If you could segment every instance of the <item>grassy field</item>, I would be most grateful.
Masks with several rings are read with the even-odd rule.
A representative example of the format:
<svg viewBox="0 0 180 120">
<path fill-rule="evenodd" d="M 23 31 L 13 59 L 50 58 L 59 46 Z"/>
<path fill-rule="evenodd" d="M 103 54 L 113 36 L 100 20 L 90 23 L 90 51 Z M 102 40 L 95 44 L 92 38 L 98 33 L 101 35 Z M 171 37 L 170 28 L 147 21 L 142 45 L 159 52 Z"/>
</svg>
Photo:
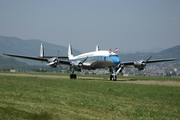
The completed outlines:
<svg viewBox="0 0 180 120">
<path fill-rule="evenodd" d="M 119 82 L 112 82 L 105 80 L 82 80 L 84 79 L 71 80 L 67 78 L 56 78 L 40 77 L 35 74 L 32 76 L 14 76 L 0 75 L 0 120 L 23 119 L 47 120 L 51 119 L 76 120 L 111 120 L 121 119 L 125 120 L 140 119 L 151 119 L 156 120 L 165 119 L 170 120 L 168 119 L 178 120 L 180 117 L 180 87 L 171 86 L 155 85 L 146 85 L 134 84 Z M 139 79 L 138 77 L 128 78 L 131 79 Z M 169 77 L 165 79 L 171 80 Z M 143 80 L 148 78 L 146 76 Z"/>
</svg>

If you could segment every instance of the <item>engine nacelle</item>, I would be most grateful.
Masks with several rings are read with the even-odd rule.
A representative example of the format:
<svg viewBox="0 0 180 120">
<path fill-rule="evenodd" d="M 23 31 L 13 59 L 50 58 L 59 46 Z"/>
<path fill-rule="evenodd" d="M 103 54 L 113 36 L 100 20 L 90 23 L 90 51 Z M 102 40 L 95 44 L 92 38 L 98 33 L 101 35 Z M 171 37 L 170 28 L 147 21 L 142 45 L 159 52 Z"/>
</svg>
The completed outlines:
<svg viewBox="0 0 180 120">
<path fill-rule="evenodd" d="M 81 71 L 82 66 L 83 68 L 83 63 L 80 61 L 72 61 L 71 64 L 72 66 L 71 67 L 75 69 L 77 71 Z"/>
<path fill-rule="evenodd" d="M 143 60 L 139 60 L 141 61 L 138 61 L 134 63 L 134 67 L 138 69 L 139 70 L 144 70 L 144 69 L 146 66 L 146 62 Z"/>
<path fill-rule="evenodd" d="M 47 61 L 50 62 L 46 65 L 52 66 L 50 67 L 56 68 L 58 64 L 58 59 L 56 58 L 52 58 Z"/>
</svg>

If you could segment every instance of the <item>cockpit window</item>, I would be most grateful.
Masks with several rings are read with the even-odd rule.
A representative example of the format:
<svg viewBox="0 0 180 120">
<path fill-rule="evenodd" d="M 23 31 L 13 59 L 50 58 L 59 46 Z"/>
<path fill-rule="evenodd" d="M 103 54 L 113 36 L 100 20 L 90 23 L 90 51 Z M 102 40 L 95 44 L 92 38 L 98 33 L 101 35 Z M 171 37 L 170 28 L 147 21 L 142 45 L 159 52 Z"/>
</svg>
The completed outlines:
<svg viewBox="0 0 180 120">
<path fill-rule="evenodd" d="M 109 57 L 118 57 L 118 55 L 109 55 Z"/>
</svg>

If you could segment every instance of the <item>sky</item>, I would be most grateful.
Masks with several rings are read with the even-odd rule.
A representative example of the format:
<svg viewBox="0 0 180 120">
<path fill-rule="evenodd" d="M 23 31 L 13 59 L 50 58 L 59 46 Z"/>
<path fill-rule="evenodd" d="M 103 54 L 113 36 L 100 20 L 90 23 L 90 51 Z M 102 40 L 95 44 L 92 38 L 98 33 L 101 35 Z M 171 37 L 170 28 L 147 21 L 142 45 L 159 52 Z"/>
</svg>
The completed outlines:
<svg viewBox="0 0 180 120">
<path fill-rule="evenodd" d="M 100 45 L 100 49 L 113 49 L 118 48 L 120 52 L 134 52 L 142 50 L 146 50 L 156 48 L 161 48 L 166 49 L 180 44 L 180 0 L 0 0 L 0 36 L 16 37 L 25 40 L 32 39 L 36 39 L 55 44 L 64 46 L 68 46 L 68 44 L 72 44 L 73 48 L 80 50 L 82 52 L 86 52 L 94 50 L 96 45 Z"/>
</svg>

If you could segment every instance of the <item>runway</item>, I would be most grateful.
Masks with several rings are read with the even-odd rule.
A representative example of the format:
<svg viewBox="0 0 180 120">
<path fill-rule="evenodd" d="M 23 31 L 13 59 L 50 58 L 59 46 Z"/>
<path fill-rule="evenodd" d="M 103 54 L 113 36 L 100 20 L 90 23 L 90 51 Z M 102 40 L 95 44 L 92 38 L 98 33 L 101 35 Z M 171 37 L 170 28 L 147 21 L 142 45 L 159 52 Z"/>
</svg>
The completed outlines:
<svg viewBox="0 0 180 120">
<path fill-rule="evenodd" d="M 147 80 L 129 80 L 121 79 L 123 78 L 116 80 L 118 81 L 109 81 L 109 79 L 107 78 L 91 77 L 85 76 L 81 77 L 83 76 L 78 76 L 77 80 L 98 80 L 110 82 L 125 83 L 139 84 L 152 85 L 158 85 L 173 86 L 180 86 L 180 82 L 170 81 L 163 81 Z M 31 77 L 49 78 L 60 78 L 58 79 L 64 78 L 68 79 L 69 77 L 70 76 L 62 75 L 49 75 L 45 74 L 47 75 L 38 74 L 22 73 L 0 73 L 0 75 L 9 76 L 16 76 Z"/>
</svg>

